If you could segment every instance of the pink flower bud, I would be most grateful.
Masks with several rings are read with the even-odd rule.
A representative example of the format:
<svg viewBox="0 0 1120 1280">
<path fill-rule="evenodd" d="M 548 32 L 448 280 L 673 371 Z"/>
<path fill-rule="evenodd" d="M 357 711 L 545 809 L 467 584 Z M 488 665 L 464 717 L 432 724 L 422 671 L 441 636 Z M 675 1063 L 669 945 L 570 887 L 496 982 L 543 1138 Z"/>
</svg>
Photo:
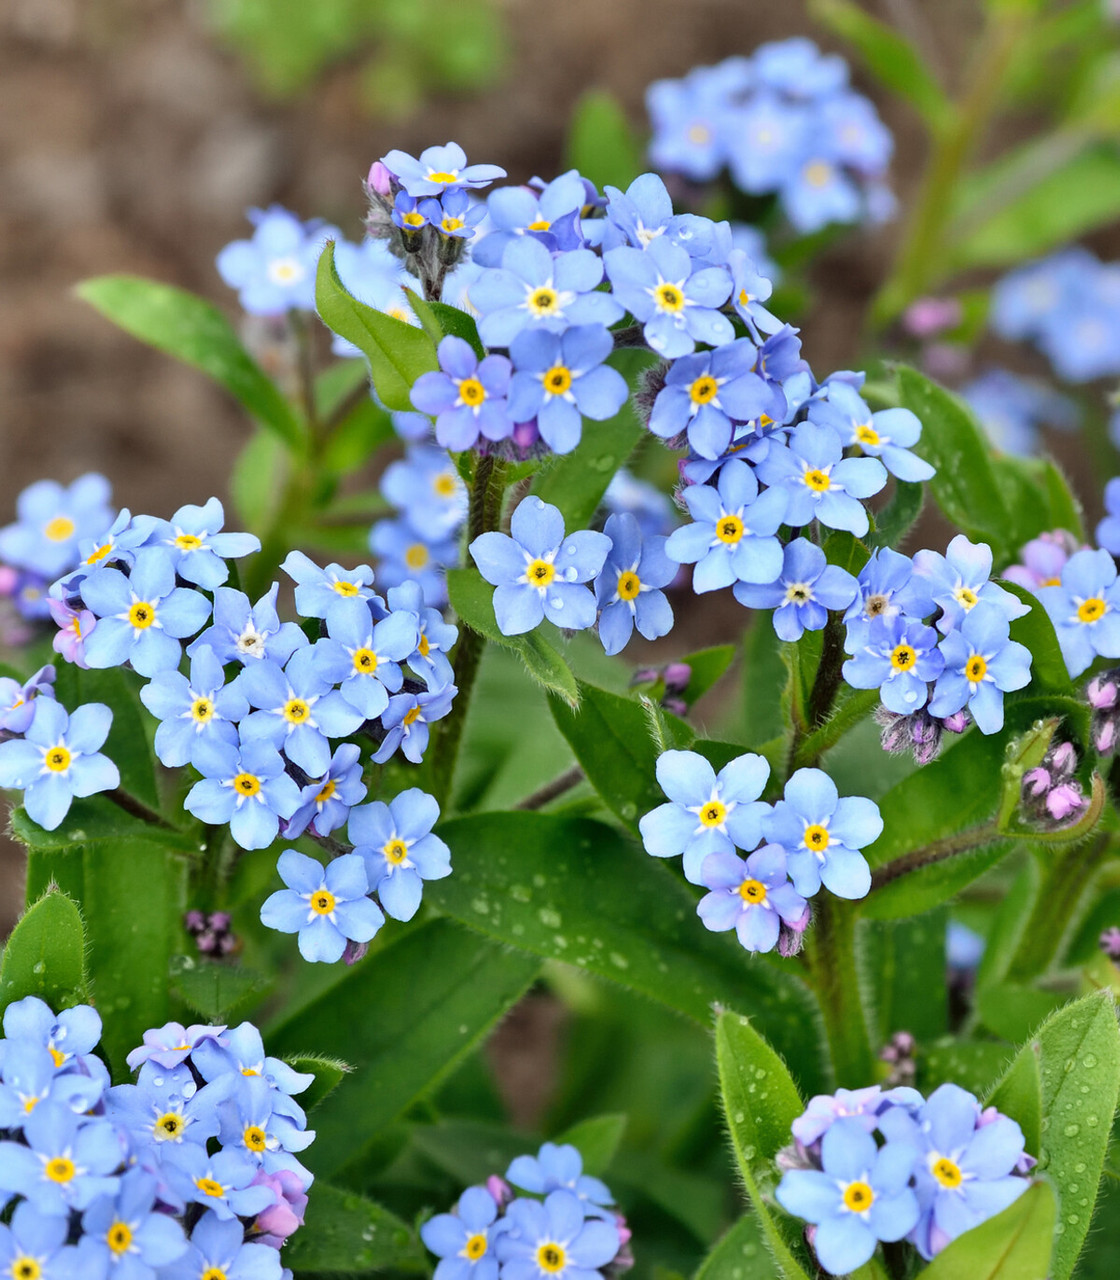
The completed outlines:
<svg viewBox="0 0 1120 1280">
<path fill-rule="evenodd" d="M 1062 784 L 1050 791 L 1046 798 L 1045 807 L 1052 820 L 1062 822 L 1077 814 L 1085 807 L 1087 802 L 1076 782 Z"/>
<path fill-rule="evenodd" d="M 959 324 L 962 317 L 962 309 L 960 301 L 954 298 L 943 298 L 925 297 L 917 300 L 907 309 L 902 318 L 903 327 L 913 336 L 920 338 L 930 337 Z"/>
<path fill-rule="evenodd" d="M 498 1207 L 499 1214 L 503 1213 L 505 1209 L 514 1198 L 514 1193 L 511 1185 L 502 1178 L 496 1175 L 492 1175 L 486 1179 L 486 1188 Z"/>
<path fill-rule="evenodd" d="M 1048 792 L 1053 783 L 1052 775 L 1044 768 L 1040 766 L 1030 770 L 1023 775 L 1022 782 L 1022 791 L 1024 796 L 1039 797 Z"/>
<path fill-rule="evenodd" d="M 254 1230 L 260 1234 L 255 1241 L 278 1249 L 303 1223 L 308 1198 L 300 1178 L 293 1171 L 283 1170 L 270 1174 L 261 1169 L 253 1179 L 251 1185 L 266 1185 L 273 1191 L 276 1198 L 273 1205 L 259 1214 L 254 1223 Z"/>
<path fill-rule="evenodd" d="M 943 728 L 947 731 L 956 734 L 961 734 L 968 728 L 970 721 L 968 714 L 963 709 L 946 717 L 942 720 Z"/>
<path fill-rule="evenodd" d="M 345 964 L 352 965 L 363 959 L 369 948 L 369 943 L 358 943 L 348 939 L 345 947 L 343 957 Z"/>
<path fill-rule="evenodd" d="M 1112 959 L 1120 959 L 1120 928 L 1113 926 L 1101 932 L 1099 940 L 1100 949 Z"/>
<path fill-rule="evenodd" d="M 1112 754 L 1116 746 L 1117 736 L 1117 723 L 1111 719 L 1106 719 L 1098 725 L 1094 725 L 1092 733 L 1094 747 L 1099 754 L 1104 755 Z"/>
<path fill-rule="evenodd" d="M 380 159 L 372 164 L 367 179 L 367 185 L 370 190 L 383 197 L 388 197 L 391 192 L 391 173 Z"/>
<path fill-rule="evenodd" d="M 1091 707 L 1097 710 L 1108 710 L 1114 707 L 1120 694 L 1120 686 L 1116 683 L 1113 672 L 1105 672 L 1094 677 L 1089 682 L 1086 688 L 1086 696 Z"/>
<path fill-rule="evenodd" d="M 664 678 L 667 690 L 682 692 L 688 686 L 692 673 L 689 664 L 677 662 L 668 664 L 664 671 Z"/>
<path fill-rule="evenodd" d="M 1051 750 L 1049 754 L 1051 767 L 1056 773 L 1064 777 L 1071 776 L 1077 766 L 1077 758 L 1075 749 L 1070 742 L 1062 742 Z"/>
<path fill-rule="evenodd" d="M 12 596 L 17 588 L 19 577 L 18 572 L 9 565 L 0 565 L 0 596 Z"/>
</svg>

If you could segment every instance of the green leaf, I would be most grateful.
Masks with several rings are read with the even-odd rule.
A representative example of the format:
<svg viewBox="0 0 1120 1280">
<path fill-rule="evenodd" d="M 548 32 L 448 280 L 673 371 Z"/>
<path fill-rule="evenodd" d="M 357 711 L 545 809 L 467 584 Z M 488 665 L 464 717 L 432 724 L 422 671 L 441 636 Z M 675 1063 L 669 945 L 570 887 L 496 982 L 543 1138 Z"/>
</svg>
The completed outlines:
<svg viewBox="0 0 1120 1280">
<path fill-rule="evenodd" d="M 1046 1265 L 1055 1223 L 1054 1193 L 1048 1184 L 1040 1182 L 1032 1186 L 1007 1209 L 961 1235 L 940 1253 L 921 1272 L 922 1280 L 1006 1280 L 1038 1280 L 1047 1274 Z"/>
<path fill-rule="evenodd" d="M 330 1094 L 340 1085 L 343 1080 L 353 1069 L 349 1064 L 339 1059 L 308 1055 L 298 1055 L 287 1059 L 288 1065 L 298 1072 L 303 1074 L 312 1073 L 316 1078 L 298 1097 L 299 1104 L 306 1112 L 311 1112 Z"/>
<path fill-rule="evenodd" d="M 329 328 L 357 346 L 369 359 L 372 380 L 380 399 L 388 410 L 409 411 L 413 409 L 410 396 L 411 389 L 417 378 L 438 368 L 435 343 L 425 331 L 360 302 L 347 291 L 340 278 L 334 263 L 334 241 L 328 241 L 319 259 L 316 287 L 316 304 L 320 317 Z"/>
<path fill-rule="evenodd" d="M 455 336 L 463 339 L 471 345 L 480 359 L 485 356 L 486 351 L 478 335 L 477 325 L 473 316 L 457 307 L 440 302 L 428 302 L 411 289 L 406 287 L 406 292 L 415 312 L 437 345 L 443 336 Z"/>
<path fill-rule="evenodd" d="M 925 501 L 925 488 L 922 484 L 896 480 L 893 494 L 887 505 L 875 514 L 875 526 L 866 540 L 872 548 L 888 547 L 895 550 L 899 550 L 907 535 L 920 516 Z"/>
<path fill-rule="evenodd" d="M 312 1044 L 320 1054 L 345 1059 L 354 1070 L 316 1110 L 317 1140 L 305 1160 L 316 1174 L 329 1175 L 345 1165 L 410 1104 L 433 1088 L 479 1041 L 536 976 L 540 962 L 510 953 L 447 920 L 438 920 L 405 932 L 398 940 L 355 965 L 328 992 L 303 1009 L 290 1012 L 266 1036 L 271 1052 L 281 1056 L 303 1053 Z M 453 844 L 453 858 L 462 852 Z"/>
<path fill-rule="evenodd" d="M 579 693 L 576 680 L 565 660 L 543 637 L 538 629 L 519 636 L 505 636 L 497 626 L 492 601 L 494 590 L 475 569 L 456 569 L 448 571 L 447 582 L 450 603 L 462 622 L 487 639 L 518 654 L 531 677 L 574 707 L 579 706 Z"/>
<path fill-rule="evenodd" d="M 783 710 L 783 688 L 786 682 L 787 671 L 782 655 L 782 643 L 775 633 L 768 614 L 756 613 L 743 640 L 743 725 L 744 741 L 753 744 L 767 743 L 781 735 L 787 726 Z"/>
<path fill-rule="evenodd" d="M 335 475 L 347 475 L 367 465 L 381 446 L 398 439 L 389 414 L 367 396 L 331 432 L 322 453 L 322 468 Z"/>
<path fill-rule="evenodd" d="M 985 1100 L 985 1106 L 993 1106 L 1018 1123 L 1023 1132 L 1027 1152 L 1033 1154 L 1040 1150 L 1042 1133 L 1042 1096 L 1038 1044 L 1025 1045 Z"/>
<path fill-rule="evenodd" d="M 230 479 L 230 490 L 241 524 L 249 530 L 261 530 L 265 529 L 280 499 L 287 470 L 287 454 L 282 440 L 266 429 L 258 428 L 242 449 L 234 463 Z"/>
<path fill-rule="evenodd" d="M 572 1144 L 581 1152 L 584 1172 L 599 1177 L 604 1175 L 611 1163 L 620 1145 L 627 1126 L 627 1117 L 624 1113 L 592 1117 L 581 1121 L 556 1137 L 555 1142 Z"/>
<path fill-rule="evenodd" d="M 85 943 L 82 918 L 74 901 L 56 889 L 50 889 L 23 914 L 9 938 L 0 961 L 0 1013 L 12 1002 L 34 995 L 43 1000 L 56 1012 L 82 1002 L 86 997 L 86 978 L 84 966 Z"/>
<path fill-rule="evenodd" d="M 786 1280 L 808 1280 L 800 1231 L 789 1218 L 772 1214 L 769 1201 L 776 1181 L 775 1155 L 791 1141 L 791 1125 L 803 1112 L 803 1103 L 782 1059 L 743 1016 L 723 1012 L 716 1024 L 716 1054 L 723 1108 L 742 1180 L 770 1251 Z"/>
<path fill-rule="evenodd" d="M 868 68 L 883 86 L 910 103 L 932 131 L 939 130 L 951 120 L 956 108 L 938 84 L 918 49 L 902 35 L 849 0 L 809 0 L 812 16 L 854 46 Z"/>
<path fill-rule="evenodd" d="M 193 294 L 168 285 L 128 275 L 109 275 L 81 282 L 76 289 L 77 294 L 106 317 L 137 338 L 201 370 L 229 391 L 260 423 L 281 438 L 291 451 L 302 452 L 306 444 L 306 429 L 280 391 L 245 350 L 229 322 L 215 306 Z"/>
<path fill-rule="evenodd" d="M 1031 689 L 1036 692 L 1045 691 L 1077 697 L 1060 649 L 1052 621 L 1036 595 L 1014 582 L 1001 580 L 1000 586 L 1030 607 L 1030 612 L 1011 622 L 1011 638 L 1027 647 L 1031 655 Z"/>
<path fill-rule="evenodd" d="M 590 90 L 579 99 L 573 113 L 566 152 L 567 166 L 576 169 L 600 189 L 609 184 L 624 189 L 644 170 L 642 147 L 631 130 L 622 107 L 612 95 L 601 90 Z"/>
<path fill-rule="evenodd" d="M 62 823 L 52 831 L 46 831 L 30 819 L 22 807 L 12 810 L 11 829 L 15 839 L 37 851 L 72 852 L 91 842 L 130 840 L 150 841 L 158 839 L 164 846 L 182 853 L 198 852 L 198 841 L 186 832 L 173 828 L 146 822 L 127 814 L 103 796 L 96 795 L 88 799 L 75 800 Z"/>
<path fill-rule="evenodd" d="M 691 673 L 687 686 L 680 696 L 690 708 L 723 676 L 734 660 L 736 655 L 735 645 L 723 644 L 699 650 L 681 657 L 676 661 L 688 665 Z"/>
<path fill-rule="evenodd" d="M 782 1274 L 766 1247 L 760 1218 L 757 1213 L 747 1212 L 717 1242 L 694 1275 L 694 1280 L 783 1280 Z"/>
<path fill-rule="evenodd" d="M 283 1263 L 297 1273 L 320 1272 L 368 1275 L 377 1270 L 389 1269 L 423 1273 L 427 1271 L 427 1256 L 414 1230 L 386 1208 L 362 1196 L 327 1185 L 317 1179 L 313 1195 L 309 1197 L 304 1225 L 284 1246 Z"/>
<path fill-rule="evenodd" d="M 1011 518 L 1006 539 L 1018 548 L 1039 535 L 1054 529 L 1066 529 L 1082 540 L 1084 534 L 1081 508 L 1062 472 L 1049 460 L 1003 454 L 992 457 L 992 465 Z"/>
<path fill-rule="evenodd" d="M 707 932 L 695 916 L 696 896 L 676 875 L 613 828 L 596 821 L 529 812 L 479 814 L 442 823 L 439 832 L 451 848 L 456 874 L 427 888 L 428 899 L 455 918 L 497 940 L 542 957 L 565 962 L 639 992 L 708 1026 L 713 1000 L 751 1015 L 770 1040 L 813 1076 L 803 1081 L 808 1092 L 816 1088 L 816 1058 L 801 1053 L 810 1003 L 806 990 L 789 971 L 743 953 L 732 936 Z"/>
<path fill-rule="evenodd" d="M 944 1038 L 919 1052 L 917 1087 L 928 1096 L 937 1087 L 946 1082 L 955 1083 L 980 1097 L 984 1097 L 1005 1070 L 1014 1050 L 1012 1045 L 997 1041 L 964 1041 L 953 1038 Z"/>
<path fill-rule="evenodd" d="M 272 981 L 263 974 L 243 968 L 239 965 L 182 955 L 172 958 L 170 973 L 175 994 L 195 1012 L 201 1015 L 210 1023 L 230 1023 L 229 1012 L 260 994 Z"/>
<path fill-rule="evenodd" d="M 876 1009 L 878 1016 L 878 1041 L 885 1044 L 896 1031 L 909 1031 L 921 1044 L 929 1044 L 947 1031 L 948 1005 L 945 983 L 932 984 L 928 977 L 944 966 L 947 912 L 944 908 L 911 920 L 878 923 L 864 931 L 865 972 L 873 976 Z"/>
<path fill-rule="evenodd" d="M 980 1021 L 989 1031 L 1005 1040 L 1017 1042 L 1032 1034 L 1063 1001 L 1062 994 L 1021 983 L 1005 982 L 990 984 L 978 990 L 976 997 L 976 1010 Z"/>
<path fill-rule="evenodd" d="M 567 530 L 586 528 L 594 515 L 613 476 L 625 463 L 645 433 L 634 409 L 632 400 L 628 399 L 614 417 L 602 422 L 585 421 L 582 437 L 576 448 L 539 473 L 530 492 L 561 510 Z M 616 351 L 607 362 L 621 372 L 631 387 L 644 370 L 656 361 L 649 352 L 638 349 Z"/>
</svg>

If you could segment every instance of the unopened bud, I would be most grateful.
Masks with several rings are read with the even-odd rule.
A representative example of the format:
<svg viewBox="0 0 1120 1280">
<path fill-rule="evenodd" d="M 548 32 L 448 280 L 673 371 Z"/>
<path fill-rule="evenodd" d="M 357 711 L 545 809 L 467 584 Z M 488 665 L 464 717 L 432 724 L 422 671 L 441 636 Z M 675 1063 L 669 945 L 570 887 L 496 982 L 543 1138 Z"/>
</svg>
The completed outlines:
<svg viewBox="0 0 1120 1280">
<path fill-rule="evenodd" d="M 1120 928 L 1113 926 L 1101 932 L 1099 939 L 1100 949 L 1111 959 L 1120 961 Z"/>
<path fill-rule="evenodd" d="M 392 174 L 382 161 L 378 160 L 372 164 L 366 181 L 367 186 L 371 192 L 386 198 L 390 195 L 392 184 Z"/>
<path fill-rule="evenodd" d="M 503 1213 L 505 1209 L 514 1198 L 514 1193 L 510 1184 L 498 1175 L 492 1175 L 487 1178 L 485 1186 L 497 1206 L 499 1215 Z"/>
<path fill-rule="evenodd" d="M 678 662 L 667 665 L 664 670 L 664 678 L 667 691 L 682 692 L 686 689 L 691 679 L 692 672 L 689 664 Z"/>
<path fill-rule="evenodd" d="M 343 954 L 344 963 L 349 966 L 359 962 L 365 956 L 369 949 L 368 942 L 359 943 L 348 939 Z"/>
<path fill-rule="evenodd" d="M 962 710 L 945 717 L 942 721 L 942 726 L 944 730 L 955 734 L 961 734 L 966 730 L 971 722 L 967 712 Z"/>
<path fill-rule="evenodd" d="M 1094 724 L 1092 730 L 1093 745 L 1098 754 L 1103 755 L 1112 754 L 1116 747 L 1118 727 L 1115 720 L 1109 718 L 1103 720 L 1098 724 Z"/>
<path fill-rule="evenodd" d="M 1073 815 L 1077 814 L 1086 807 L 1087 801 L 1076 782 L 1065 782 L 1051 790 L 1045 801 L 1047 813 L 1055 822 L 1065 822 Z"/>
<path fill-rule="evenodd" d="M 1114 669 L 1098 674 L 1089 681 L 1085 691 L 1088 702 L 1094 710 L 1110 710 L 1114 708 L 1120 695 L 1120 685 L 1117 681 L 1117 673 Z"/>
<path fill-rule="evenodd" d="M 1073 744 L 1069 742 L 1060 742 L 1049 754 L 1049 764 L 1056 778 L 1064 780 L 1072 776 L 1077 766 L 1077 756 Z"/>
<path fill-rule="evenodd" d="M 1027 771 L 1022 778 L 1022 793 L 1025 798 L 1031 798 L 1045 795 L 1051 788 L 1053 780 L 1050 773 L 1044 768 L 1040 766 Z"/>
</svg>

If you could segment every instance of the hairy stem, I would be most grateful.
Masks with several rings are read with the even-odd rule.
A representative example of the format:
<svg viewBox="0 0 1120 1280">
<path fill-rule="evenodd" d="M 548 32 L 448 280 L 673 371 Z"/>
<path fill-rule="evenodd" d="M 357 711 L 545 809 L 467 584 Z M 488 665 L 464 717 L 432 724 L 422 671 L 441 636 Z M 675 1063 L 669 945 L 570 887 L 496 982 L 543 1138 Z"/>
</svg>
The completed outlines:
<svg viewBox="0 0 1120 1280">
<path fill-rule="evenodd" d="M 859 986 L 855 933 L 858 918 L 857 907 L 843 900 L 823 895 L 816 900 L 812 929 L 806 935 L 805 960 L 811 984 L 819 1002 L 837 1085 L 850 1088 L 861 1087 L 873 1082 L 874 1058 Z"/>
<path fill-rule="evenodd" d="M 103 793 L 107 798 L 128 814 L 149 824 L 167 829 L 173 829 L 170 824 L 163 819 L 161 815 L 119 788 Z"/>
<path fill-rule="evenodd" d="M 920 868 L 940 862 L 964 852 L 989 844 L 1000 838 L 1000 834 L 993 825 L 986 824 L 931 843 L 872 870 L 872 891 Z"/>
<path fill-rule="evenodd" d="M 581 765 L 573 764 L 569 769 L 519 802 L 515 807 L 521 810 L 538 810 L 575 787 L 584 779 L 585 775 Z"/>
</svg>

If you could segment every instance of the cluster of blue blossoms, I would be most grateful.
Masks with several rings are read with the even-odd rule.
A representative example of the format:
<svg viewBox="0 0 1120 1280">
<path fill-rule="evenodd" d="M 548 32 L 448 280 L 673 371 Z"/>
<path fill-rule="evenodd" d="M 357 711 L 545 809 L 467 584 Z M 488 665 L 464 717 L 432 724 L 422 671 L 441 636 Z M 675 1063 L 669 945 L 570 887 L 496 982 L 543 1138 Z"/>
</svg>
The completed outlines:
<svg viewBox="0 0 1120 1280">
<path fill-rule="evenodd" d="M 614 1200 L 604 1182 L 582 1172 L 582 1158 L 576 1146 L 546 1142 L 536 1156 L 522 1155 L 513 1160 L 504 1178 L 493 1176 L 484 1185 L 469 1188 L 461 1195 L 454 1212 L 436 1215 L 421 1226 L 420 1235 L 427 1248 L 440 1259 L 435 1270 L 436 1280 L 559 1280 L 587 1280 L 618 1275 L 633 1265 L 629 1244 L 631 1234 L 623 1216 L 612 1208 Z"/>
<path fill-rule="evenodd" d="M 837 55 L 822 55 L 812 40 L 797 38 L 762 45 L 749 57 L 730 57 L 714 67 L 697 67 L 682 79 L 657 81 L 647 89 L 646 101 L 654 132 L 648 154 L 656 168 L 703 184 L 717 178 L 726 167 L 736 188 L 751 196 L 776 195 L 782 211 L 797 230 L 809 234 L 831 223 L 883 220 L 894 213 L 894 200 L 886 184 L 886 169 L 894 145 L 872 102 L 849 87 L 847 63 Z"/>
<path fill-rule="evenodd" d="M 656 857 L 682 856 L 685 879 L 709 890 L 696 909 L 705 926 L 714 932 L 735 929 L 740 945 L 750 951 L 796 954 L 812 917 L 808 901 L 823 886 L 842 898 L 857 899 L 867 895 L 871 881 L 869 865 L 860 850 L 876 841 L 884 826 L 877 804 L 863 797 L 840 797 L 833 781 L 815 767 L 796 770 L 787 781 L 782 798 L 772 806 L 760 800 L 771 771 L 764 757 L 749 752 L 731 761 L 717 773 L 706 759 L 693 751 L 671 750 L 661 754 L 656 764 L 657 781 L 670 800 L 642 817 L 639 826 L 646 851 Z"/>
<path fill-rule="evenodd" d="M 847 1275 L 871 1259 L 878 1242 L 910 1241 L 927 1261 L 958 1236 L 1004 1210 L 1026 1190 L 1035 1159 L 1024 1151 L 1024 1136 L 1018 1124 L 991 1107 L 983 1110 L 972 1093 L 946 1082 L 926 1099 L 912 1087 L 883 1090 L 878 1086 L 814 1097 L 803 1115 L 792 1126 L 794 1143 L 778 1154 L 783 1175 L 775 1196 L 786 1210 L 811 1224 L 806 1233 L 822 1268 L 833 1275 Z"/>
<path fill-rule="evenodd" d="M 292 1275 L 281 1263 L 280 1247 L 302 1223 L 312 1177 L 295 1156 L 315 1138 L 295 1097 L 314 1079 L 265 1054 L 259 1031 L 247 1022 L 236 1028 L 170 1025 L 145 1033 L 143 1045 L 128 1056 L 138 1082 L 111 1087 L 105 1065 L 93 1052 L 101 1036 L 101 1018 L 89 1004 L 54 1014 L 43 1001 L 28 996 L 5 1009 L 0 1047 L 0 1209 L 0 1268 L 17 1280 L 102 1280 L 110 1275 L 120 1280 L 281 1280 Z"/>
<path fill-rule="evenodd" d="M 50 587 L 51 613 L 61 627 L 54 646 L 67 660 L 91 669 L 129 665 L 148 680 L 139 697 L 156 719 L 155 750 L 164 766 L 191 766 L 199 777 L 185 797 L 185 809 L 208 825 L 227 826 L 235 843 L 250 851 L 306 833 L 334 852 L 332 833 L 348 823 L 352 845 L 327 866 L 292 849 L 282 853 L 278 866 L 287 889 L 272 896 L 262 909 L 266 925 L 297 933 L 300 952 L 309 960 L 337 961 L 351 945 L 352 958 L 369 942 L 388 915 L 407 921 L 419 907 L 422 880 L 450 874 L 448 847 L 430 832 L 440 813 L 435 799 L 412 787 L 386 803 L 364 804 L 363 753 L 380 765 L 396 754 L 419 764 L 429 743 L 430 724 L 448 714 L 456 694 L 448 653 L 458 634 L 425 599 L 422 583 L 404 577 L 382 597 L 375 593 L 371 568 L 319 567 L 300 551 L 292 552 L 282 566 L 295 584 L 295 608 L 307 627 L 279 620 L 276 582 L 257 603 L 227 584 L 230 560 L 260 549 L 253 535 L 223 532 L 224 510 L 216 498 L 202 507 L 184 506 L 168 521 L 121 511 L 108 529 L 79 545 L 79 564 Z M 53 669 L 48 666 L 23 685 L 7 679 L 0 688 L 0 786 L 23 789 L 27 814 L 49 830 L 61 824 L 74 798 L 116 788 L 118 768 L 100 751 L 112 723 L 110 709 L 89 703 L 68 715 L 52 694 Z M 3 531 L 9 543 L 41 533 L 42 512 Z"/>
</svg>

